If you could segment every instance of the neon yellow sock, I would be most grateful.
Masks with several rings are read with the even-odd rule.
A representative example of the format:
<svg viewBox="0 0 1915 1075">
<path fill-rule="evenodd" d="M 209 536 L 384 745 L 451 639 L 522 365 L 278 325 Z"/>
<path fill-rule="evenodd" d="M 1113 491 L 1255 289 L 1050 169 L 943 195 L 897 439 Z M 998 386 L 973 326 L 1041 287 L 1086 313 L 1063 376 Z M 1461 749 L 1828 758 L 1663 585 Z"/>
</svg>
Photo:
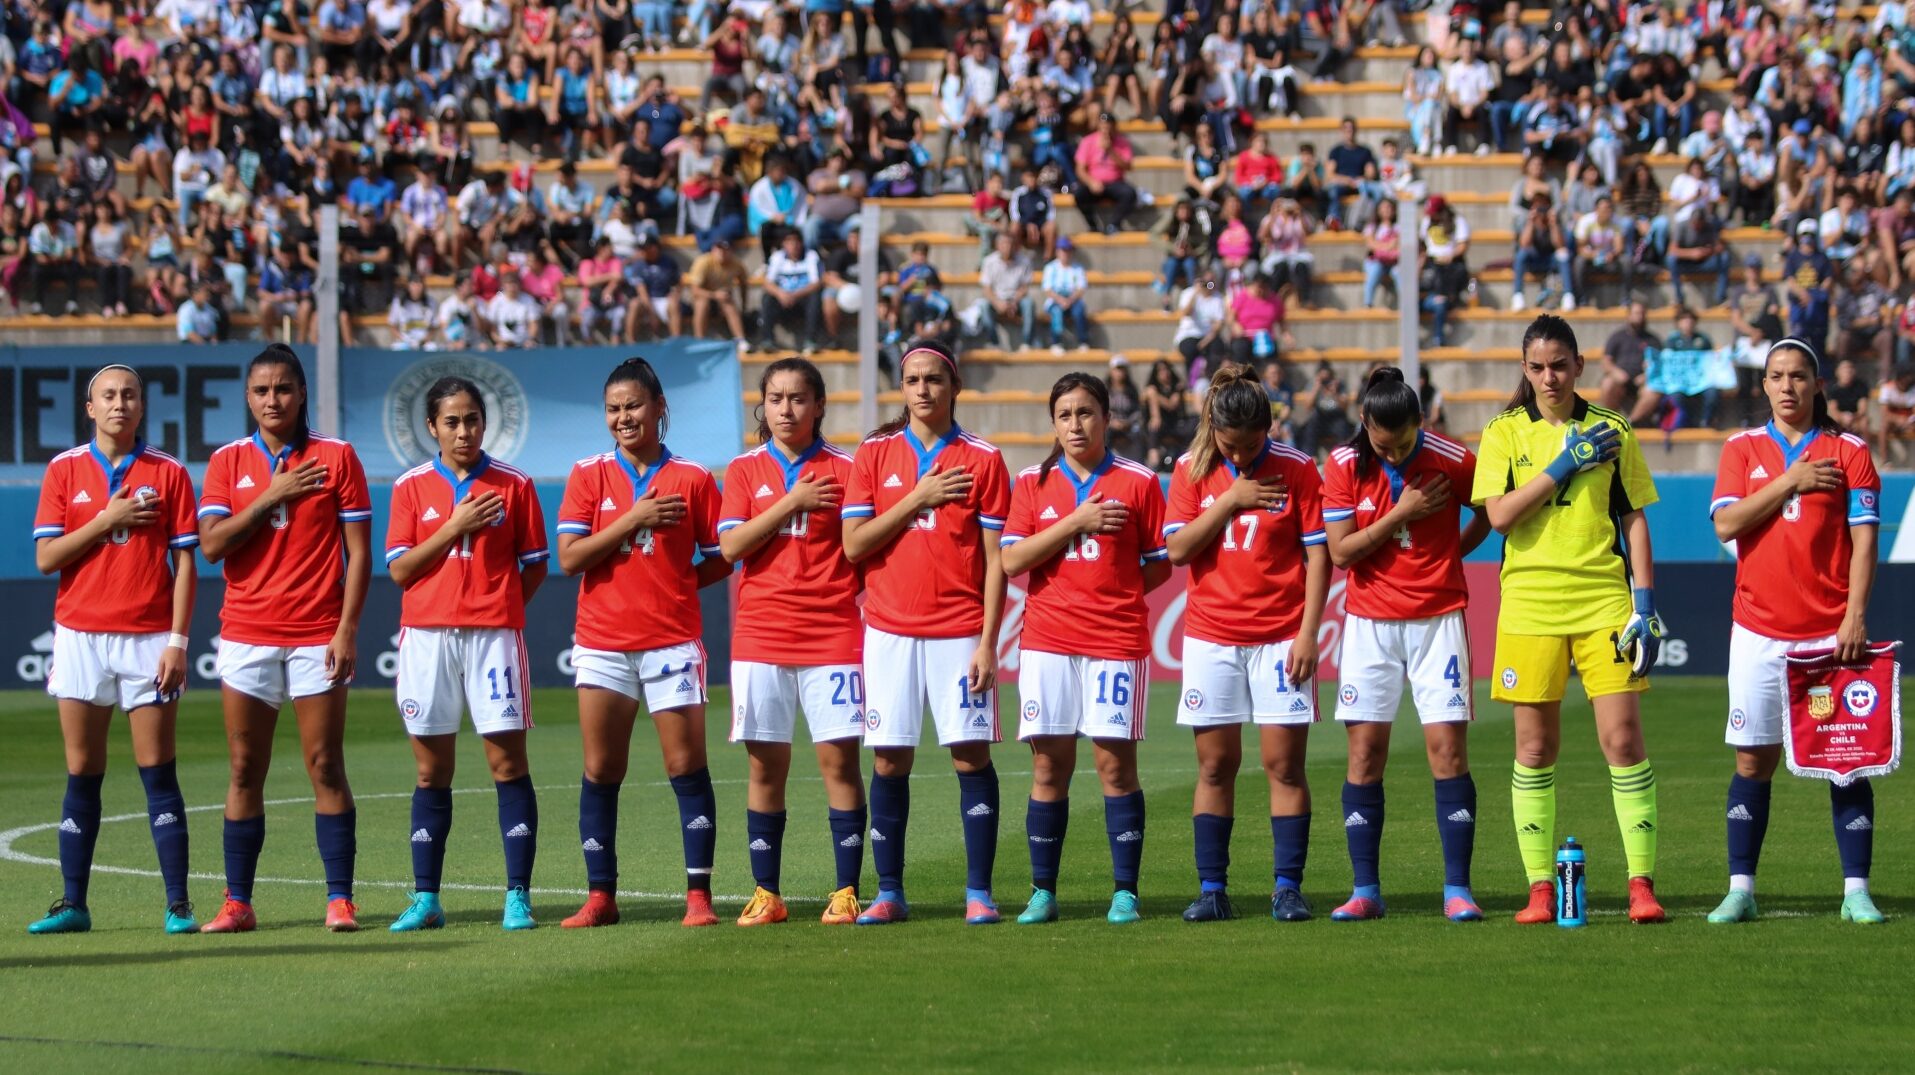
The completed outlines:
<svg viewBox="0 0 1915 1075">
<path fill-rule="evenodd" d="M 1630 876 L 1652 876 L 1657 858 L 1657 824 L 1659 820 L 1655 774 L 1651 763 L 1646 759 L 1636 765 L 1625 768 L 1610 767 L 1613 800 Z"/>
<path fill-rule="evenodd" d="M 1519 851 L 1529 884 L 1550 880 L 1553 876 L 1553 834 L 1556 811 L 1556 793 L 1553 766 L 1533 769 L 1518 763 L 1513 768 L 1511 799 Z"/>
</svg>

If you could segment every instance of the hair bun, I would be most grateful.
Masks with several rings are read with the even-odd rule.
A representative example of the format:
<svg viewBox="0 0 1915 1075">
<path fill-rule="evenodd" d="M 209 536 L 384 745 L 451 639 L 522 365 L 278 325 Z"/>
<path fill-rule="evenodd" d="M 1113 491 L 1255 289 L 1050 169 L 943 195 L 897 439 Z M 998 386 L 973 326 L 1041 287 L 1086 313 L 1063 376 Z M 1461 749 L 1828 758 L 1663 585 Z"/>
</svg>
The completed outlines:
<svg viewBox="0 0 1915 1075">
<path fill-rule="evenodd" d="M 1391 382 L 1405 383 L 1405 376 L 1401 368 L 1394 366 L 1384 366 L 1371 372 L 1368 379 L 1368 385 L 1375 386 Z"/>
</svg>

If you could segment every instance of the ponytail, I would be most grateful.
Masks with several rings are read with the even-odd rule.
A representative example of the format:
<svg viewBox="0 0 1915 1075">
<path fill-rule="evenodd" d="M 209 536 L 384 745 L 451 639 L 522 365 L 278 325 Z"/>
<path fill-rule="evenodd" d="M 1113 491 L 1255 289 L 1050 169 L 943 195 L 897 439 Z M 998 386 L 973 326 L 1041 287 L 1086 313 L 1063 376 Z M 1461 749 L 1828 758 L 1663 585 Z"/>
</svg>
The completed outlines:
<svg viewBox="0 0 1915 1075">
<path fill-rule="evenodd" d="M 1108 419 L 1110 412 L 1110 399 L 1108 386 L 1102 380 L 1086 373 L 1075 371 L 1063 375 L 1052 387 L 1049 397 L 1049 410 L 1054 423 L 1057 401 L 1072 391 L 1082 390 L 1091 395 L 1104 417 Z M 1040 466 L 1038 483 L 1040 487 L 1063 457 L 1062 440 L 1054 439 L 1052 448 Z"/>
<path fill-rule="evenodd" d="M 1529 348 L 1535 343 L 1553 342 L 1563 345 L 1574 355 L 1581 355 L 1573 329 L 1565 319 L 1555 315 L 1543 314 L 1535 318 L 1527 328 L 1521 346 L 1521 356 L 1526 359 Z M 1527 376 L 1522 376 L 1508 404 L 1506 409 L 1533 408 L 1536 404 L 1535 388 L 1529 383 Z"/>
<path fill-rule="evenodd" d="M 1813 345 L 1801 338 L 1792 336 L 1772 344 L 1764 361 L 1764 376 L 1777 353 L 1785 349 L 1802 354 L 1809 371 L 1815 380 L 1815 392 L 1812 403 L 1811 429 L 1838 435 L 1842 430 L 1832 417 L 1821 373 L 1821 362 L 1820 357 Z"/>
<path fill-rule="evenodd" d="M 1375 466 L 1377 458 L 1368 430 L 1369 425 L 1393 434 L 1411 425 L 1420 426 L 1423 417 L 1420 397 L 1417 391 L 1408 385 L 1400 368 L 1388 366 L 1373 370 L 1367 378 L 1359 404 L 1361 421 L 1353 437 L 1345 444 L 1356 453 L 1356 474 L 1360 477 L 1367 476 Z"/>
<path fill-rule="evenodd" d="M 1188 476 L 1194 480 L 1204 479 L 1217 465 L 1221 457 L 1215 442 L 1215 433 L 1220 430 L 1268 433 L 1272 425 L 1271 407 L 1262 386 L 1247 367 L 1227 362 L 1212 377 L 1200 411 L 1188 458 Z"/>
<path fill-rule="evenodd" d="M 929 337 L 919 337 L 908 341 L 898 365 L 898 375 L 901 382 L 908 362 L 920 352 L 927 353 L 942 360 L 952 379 L 953 393 L 950 416 L 952 423 L 956 421 L 956 395 L 962 388 L 962 380 L 958 368 L 956 356 L 952 349 L 936 339 Z M 908 403 L 898 417 L 879 426 L 866 436 L 867 440 L 889 436 L 906 428 L 910 420 L 910 411 Z"/>
<path fill-rule="evenodd" d="M 257 368 L 267 366 L 278 366 L 286 369 L 300 389 L 302 400 L 298 413 L 295 432 L 287 441 L 288 446 L 296 450 L 303 449 L 307 443 L 311 432 L 310 427 L 307 377 L 301 360 L 292 348 L 282 343 L 272 343 L 251 359 L 244 374 L 247 380 Z"/>
<path fill-rule="evenodd" d="M 792 356 L 773 361 L 760 376 L 760 401 L 755 410 L 757 421 L 757 434 L 761 444 L 771 443 L 772 435 L 764 410 L 764 397 L 771 379 L 781 373 L 794 373 L 801 377 L 809 391 L 817 398 L 820 408 L 817 421 L 814 426 L 813 439 L 821 435 L 824 416 L 824 407 L 827 393 L 823 377 L 817 366 L 805 357 Z"/>
</svg>

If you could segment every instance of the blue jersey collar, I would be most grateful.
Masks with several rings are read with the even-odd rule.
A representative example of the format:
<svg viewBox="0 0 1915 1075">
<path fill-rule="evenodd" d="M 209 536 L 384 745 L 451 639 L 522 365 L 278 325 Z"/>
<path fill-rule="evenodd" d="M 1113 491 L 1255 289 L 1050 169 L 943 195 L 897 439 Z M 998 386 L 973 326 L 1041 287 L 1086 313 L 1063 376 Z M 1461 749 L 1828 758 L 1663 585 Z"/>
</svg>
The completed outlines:
<svg viewBox="0 0 1915 1075">
<path fill-rule="evenodd" d="M 433 467 L 452 488 L 454 507 L 464 500 L 470 490 L 472 483 L 489 469 L 490 456 L 482 451 L 477 462 L 466 478 L 462 480 L 444 463 L 442 455 L 434 456 Z"/>
<path fill-rule="evenodd" d="M 1271 443 L 1267 438 L 1248 472 L 1252 476 L 1259 472 L 1263 464 L 1271 452 Z M 1233 479 L 1243 476 L 1231 462 L 1226 458 L 1221 460 L 1227 471 Z"/>
<path fill-rule="evenodd" d="M 922 444 L 907 424 L 903 431 L 917 458 L 917 476 L 920 480 L 928 473 L 942 451 L 963 434 L 961 428 L 954 420 L 946 433 L 928 446 Z"/>
<path fill-rule="evenodd" d="M 1114 455 L 1108 448 L 1103 458 L 1081 481 L 1067 459 L 1061 458 L 1056 469 L 1064 474 L 1074 488 L 1074 504 L 1080 506 L 1086 501 L 1098 479 L 1111 469 L 1114 459 Z"/>
<path fill-rule="evenodd" d="M 623 452 L 614 448 L 613 457 L 632 482 L 634 503 L 644 498 L 651 484 L 672 456 L 668 448 L 661 444 L 659 459 L 641 472 L 624 456 Z"/>
<path fill-rule="evenodd" d="M 1419 429 L 1415 445 L 1400 465 L 1393 465 L 1379 455 L 1376 459 L 1389 478 L 1390 482 L 1392 501 L 1400 499 L 1405 485 L 1405 473 L 1424 445 L 1424 433 Z"/>
<path fill-rule="evenodd" d="M 253 433 L 252 442 L 262 455 L 266 456 L 269 466 L 269 471 L 277 470 L 279 463 L 291 455 L 295 447 L 290 443 L 283 446 L 279 453 L 275 454 L 268 449 L 261 433 L 257 430 Z"/>
<path fill-rule="evenodd" d="M 1798 443 L 1791 445 L 1772 419 L 1765 426 L 1765 430 L 1782 454 L 1784 468 L 1791 466 L 1802 457 L 1821 432 L 1819 428 L 1812 428 Z"/>
<path fill-rule="evenodd" d="M 768 441 L 767 446 L 770 454 L 779 464 L 782 471 L 785 491 L 789 491 L 798 478 L 802 467 L 822 450 L 826 441 L 819 436 L 793 459 L 787 459 L 782 450 L 775 441 Z"/>
<path fill-rule="evenodd" d="M 105 454 L 100 450 L 97 439 L 89 441 L 89 452 L 102 471 L 107 480 L 109 497 L 117 493 L 134 463 L 146 450 L 145 441 L 137 439 L 131 452 L 121 460 L 117 466 L 112 465 Z"/>
</svg>

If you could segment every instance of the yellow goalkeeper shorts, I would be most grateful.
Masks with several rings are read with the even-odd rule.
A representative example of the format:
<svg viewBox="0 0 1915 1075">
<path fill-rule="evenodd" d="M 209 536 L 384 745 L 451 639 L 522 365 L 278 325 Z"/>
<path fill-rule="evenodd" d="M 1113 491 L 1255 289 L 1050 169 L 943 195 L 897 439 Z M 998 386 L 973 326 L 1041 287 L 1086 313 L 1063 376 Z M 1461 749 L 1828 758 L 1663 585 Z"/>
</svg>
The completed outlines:
<svg viewBox="0 0 1915 1075">
<path fill-rule="evenodd" d="M 1647 678 L 1631 678 L 1629 661 L 1617 653 L 1615 640 L 1620 630 L 1601 629 L 1575 635 L 1529 635 L 1498 632 L 1496 639 L 1492 691 L 1492 700 L 1518 704 L 1542 704 L 1559 702 L 1564 698 L 1572 661 L 1580 677 L 1586 696 L 1592 699 L 1618 693 L 1647 691 Z"/>
</svg>

